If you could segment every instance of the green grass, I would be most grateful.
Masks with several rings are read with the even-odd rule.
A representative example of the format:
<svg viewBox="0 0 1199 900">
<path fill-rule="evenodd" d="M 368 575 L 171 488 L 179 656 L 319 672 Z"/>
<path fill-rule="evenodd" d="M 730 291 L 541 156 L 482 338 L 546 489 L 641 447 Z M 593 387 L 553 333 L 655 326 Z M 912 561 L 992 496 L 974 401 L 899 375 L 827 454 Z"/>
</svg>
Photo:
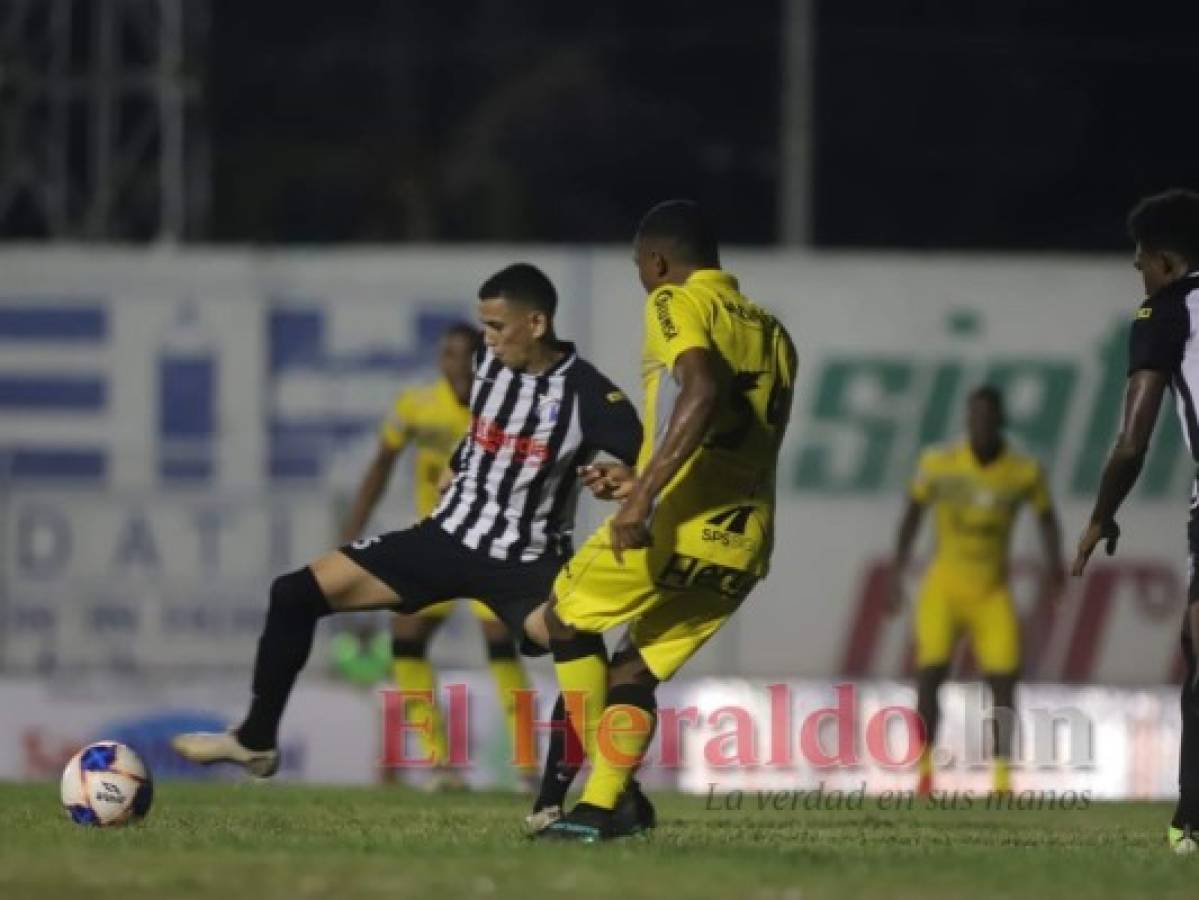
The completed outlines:
<svg viewBox="0 0 1199 900">
<path fill-rule="evenodd" d="M 159 784 L 154 810 L 145 825 L 126 829 L 85 829 L 68 823 L 57 804 L 57 785 L 0 785 L 0 898 L 204 897 L 216 900 L 286 898 L 426 897 L 605 898 L 612 900 L 707 897 L 752 900 L 840 897 L 937 898 L 1119 897 L 1190 898 L 1199 895 L 1199 856 L 1178 859 L 1166 850 L 1163 834 L 1172 808 L 1164 804 L 1100 804 L 1074 811 L 881 811 L 867 799 L 865 811 L 758 811 L 750 793 L 742 811 L 706 811 L 704 797 L 658 796 L 660 826 L 652 837 L 596 846 L 567 846 L 528 842 L 519 832 L 525 801 L 512 795 L 482 794 L 429 797 L 403 789 L 349 790 L 282 785 Z"/>
</svg>

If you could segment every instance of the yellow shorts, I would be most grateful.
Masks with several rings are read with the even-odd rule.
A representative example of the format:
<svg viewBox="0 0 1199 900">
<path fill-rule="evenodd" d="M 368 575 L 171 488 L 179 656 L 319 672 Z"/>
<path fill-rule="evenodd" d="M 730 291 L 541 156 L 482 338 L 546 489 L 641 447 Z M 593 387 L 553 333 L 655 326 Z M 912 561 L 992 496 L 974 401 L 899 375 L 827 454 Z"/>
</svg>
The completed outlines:
<svg viewBox="0 0 1199 900">
<path fill-rule="evenodd" d="M 670 548 L 658 546 L 623 553 L 623 561 L 618 563 L 610 545 L 606 522 L 585 542 L 559 573 L 554 585 L 557 615 L 566 623 L 587 632 L 600 633 L 630 621 L 629 638 L 658 680 L 667 680 L 714 635 L 744 600 L 758 579 L 754 575 L 674 552 Z"/>
<path fill-rule="evenodd" d="M 447 618 L 453 611 L 457 603 L 462 601 L 450 600 L 430 605 L 413 614 L 420 618 L 441 619 Z M 476 618 L 485 622 L 500 621 L 487 605 L 477 600 L 469 600 L 470 607 Z"/>
<path fill-rule="evenodd" d="M 975 658 L 981 671 L 990 675 L 1015 674 L 1019 666 L 1019 624 L 1010 592 L 1005 584 L 982 591 L 964 591 L 948 582 L 942 574 L 932 571 L 925 577 L 917 600 L 915 622 L 917 668 L 946 665 L 950 662 L 956 641 L 961 631 L 969 632 Z"/>
</svg>

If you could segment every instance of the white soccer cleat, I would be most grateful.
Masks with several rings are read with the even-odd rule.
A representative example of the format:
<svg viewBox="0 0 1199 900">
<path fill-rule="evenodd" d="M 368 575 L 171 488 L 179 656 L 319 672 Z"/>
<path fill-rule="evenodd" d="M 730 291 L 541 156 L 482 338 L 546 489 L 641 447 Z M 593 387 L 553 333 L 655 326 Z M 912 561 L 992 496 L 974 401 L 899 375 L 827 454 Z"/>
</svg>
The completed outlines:
<svg viewBox="0 0 1199 900">
<path fill-rule="evenodd" d="M 170 744 L 176 752 L 191 762 L 204 765 L 222 762 L 232 763 L 243 766 L 249 773 L 257 777 L 266 778 L 275 774 L 279 767 L 279 750 L 256 751 L 244 747 L 232 732 L 194 732 L 175 735 Z"/>
<path fill-rule="evenodd" d="M 554 805 L 542 809 L 526 816 L 524 820 L 524 827 L 526 834 L 530 837 L 536 836 L 562 817 L 563 813 L 561 807 Z"/>
<path fill-rule="evenodd" d="M 1168 842 L 1173 852 L 1177 855 L 1192 855 L 1199 849 L 1199 844 L 1196 840 L 1189 825 L 1181 829 L 1171 826 L 1168 830 Z"/>
</svg>

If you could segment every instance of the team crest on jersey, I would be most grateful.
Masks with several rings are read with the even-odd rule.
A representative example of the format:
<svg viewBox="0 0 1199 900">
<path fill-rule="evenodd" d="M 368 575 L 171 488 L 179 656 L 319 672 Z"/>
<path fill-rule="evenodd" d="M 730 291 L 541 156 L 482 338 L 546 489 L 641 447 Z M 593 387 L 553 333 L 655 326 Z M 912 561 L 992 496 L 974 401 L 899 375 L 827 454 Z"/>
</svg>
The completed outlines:
<svg viewBox="0 0 1199 900">
<path fill-rule="evenodd" d="M 538 402 L 538 417 L 541 421 L 552 424 L 556 422 L 560 413 L 561 403 L 557 398 L 551 397 L 543 397 Z"/>
</svg>

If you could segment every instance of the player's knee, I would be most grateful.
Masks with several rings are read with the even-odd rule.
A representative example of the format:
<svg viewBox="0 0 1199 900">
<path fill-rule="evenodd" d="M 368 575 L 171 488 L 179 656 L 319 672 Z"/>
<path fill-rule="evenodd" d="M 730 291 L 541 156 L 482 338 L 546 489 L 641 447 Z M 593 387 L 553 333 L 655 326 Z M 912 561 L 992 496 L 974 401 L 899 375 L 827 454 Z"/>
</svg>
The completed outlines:
<svg viewBox="0 0 1199 900">
<path fill-rule="evenodd" d="M 551 602 L 545 609 L 543 618 L 551 644 L 555 642 L 567 642 L 574 638 L 577 630 L 564 622 L 557 613 L 555 604 Z"/>
<path fill-rule="evenodd" d="M 600 655 L 606 659 L 607 653 L 602 635 L 579 631 L 570 627 L 566 637 L 555 637 L 553 631 L 550 632 L 550 649 L 555 663 L 562 663 L 594 655 Z"/>
<path fill-rule="evenodd" d="M 306 618 L 319 618 L 329 614 L 332 610 L 317 581 L 310 568 L 305 567 L 296 571 L 276 577 L 271 584 L 268 612 L 268 621 L 290 620 L 297 617 Z"/>
<path fill-rule="evenodd" d="M 651 714 L 656 711 L 656 698 L 654 686 L 638 683 L 622 683 L 611 687 L 608 692 L 607 706 L 622 705 L 633 706 L 645 710 Z"/>
<path fill-rule="evenodd" d="M 627 685 L 640 685 L 652 690 L 656 688 L 658 680 L 635 647 L 626 647 L 619 651 L 612 660 L 609 671 L 609 684 L 610 690 Z"/>
</svg>

